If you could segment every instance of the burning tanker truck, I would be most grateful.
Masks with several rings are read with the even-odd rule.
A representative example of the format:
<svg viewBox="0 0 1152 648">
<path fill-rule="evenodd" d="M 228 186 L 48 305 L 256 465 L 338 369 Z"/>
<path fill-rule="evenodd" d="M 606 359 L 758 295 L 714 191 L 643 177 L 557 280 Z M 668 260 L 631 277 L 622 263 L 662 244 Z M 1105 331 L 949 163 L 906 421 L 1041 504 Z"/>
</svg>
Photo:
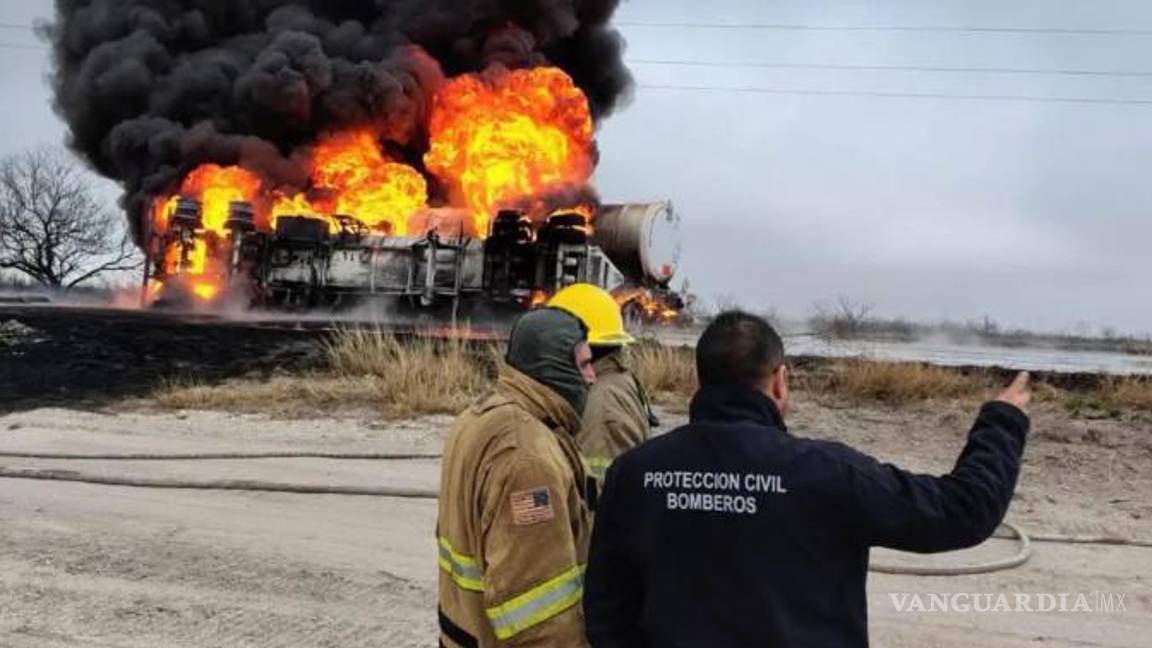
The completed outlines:
<svg viewBox="0 0 1152 648">
<path fill-rule="evenodd" d="M 152 301 L 183 305 L 241 300 L 261 308 L 339 308 L 381 299 L 418 309 L 452 308 L 453 313 L 487 307 L 514 311 L 538 306 L 558 290 L 575 283 L 593 283 L 614 293 L 631 323 L 669 323 L 680 319 L 684 300 L 670 287 L 680 254 L 679 221 L 670 203 L 607 205 L 598 207 L 591 222 L 586 211 L 559 211 L 538 224 L 519 211 L 500 210 L 484 238 L 466 233 L 467 212 L 449 208 L 422 210 L 417 217 L 428 229 L 417 235 L 393 235 L 386 229 L 373 229 L 350 214 L 327 218 L 308 214 L 279 216 L 270 231 L 260 230 L 251 202 L 230 201 L 222 233 L 205 228 L 203 203 L 193 198 L 179 197 L 165 206 L 164 229 L 151 235 L 144 283 L 153 289 Z"/>
<path fill-rule="evenodd" d="M 670 204 L 602 205 L 591 181 L 601 155 L 595 136 L 598 125 L 625 102 L 634 82 L 623 61 L 624 40 L 610 22 L 620 0 L 563 0 L 534 3 L 511 0 L 378 1 L 256 0 L 161 2 L 154 0 L 56 0 L 55 21 L 43 28 L 53 43 L 55 108 L 69 128 L 69 145 L 95 169 L 122 186 L 131 231 L 147 255 L 145 295 L 152 304 L 213 305 L 236 301 L 262 308 L 337 307 L 372 299 L 388 299 L 418 308 L 488 304 L 530 309 L 567 284 L 584 280 L 611 289 L 634 318 L 673 319 L 683 302 L 670 288 L 679 256 L 678 219 Z"/>
</svg>

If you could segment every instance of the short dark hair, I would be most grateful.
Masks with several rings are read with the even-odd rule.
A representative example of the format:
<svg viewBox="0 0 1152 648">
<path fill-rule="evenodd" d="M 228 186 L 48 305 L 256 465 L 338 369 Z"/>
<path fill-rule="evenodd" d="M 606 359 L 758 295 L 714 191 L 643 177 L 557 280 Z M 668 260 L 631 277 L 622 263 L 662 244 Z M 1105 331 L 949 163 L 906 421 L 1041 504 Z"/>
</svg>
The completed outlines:
<svg viewBox="0 0 1152 648">
<path fill-rule="evenodd" d="M 758 386 L 786 361 L 783 343 L 778 333 L 764 318 L 738 310 L 733 310 L 720 313 L 706 329 L 697 343 L 696 352 L 697 375 L 701 386 L 731 385 Z"/>
</svg>

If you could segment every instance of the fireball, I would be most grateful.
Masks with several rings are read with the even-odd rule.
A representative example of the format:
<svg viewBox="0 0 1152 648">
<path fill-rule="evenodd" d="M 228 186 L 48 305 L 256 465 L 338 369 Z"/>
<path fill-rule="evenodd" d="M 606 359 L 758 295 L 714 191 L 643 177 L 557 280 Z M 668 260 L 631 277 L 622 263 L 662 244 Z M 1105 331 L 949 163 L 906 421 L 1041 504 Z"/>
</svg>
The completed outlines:
<svg viewBox="0 0 1152 648">
<path fill-rule="evenodd" d="M 317 144 L 312 153 L 312 190 L 309 194 L 283 195 L 276 198 L 272 210 L 273 218 L 288 215 L 350 215 L 374 229 L 387 229 L 396 234 L 405 234 L 409 217 L 428 203 L 427 181 L 416 169 L 388 158 L 383 152 L 376 134 L 369 130 L 354 130 L 329 134 Z"/>
<path fill-rule="evenodd" d="M 594 169 L 593 123 L 587 98 L 567 74 L 557 68 L 544 67 L 525 70 L 495 69 L 485 73 L 460 76 L 447 83 L 434 98 L 429 127 L 431 144 L 424 160 L 428 170 L 449 185 L 466 207 L 473 211 L 477 232 L 485 233 L 496 211 L 541 195 L 586 185 Z"/>
<path fill-rule="evenodd" d="M 181 195 L 196 198 L 201 201 L 202 207 L 203 228 L 222 236 L 227 234 L 225 226 L 229 214 L 230 204 L 235 201 L 253 202 L 260 196 L 263 183 L 258 175 L 241 167 L 233 166 L 224 167 L 213 164 L 204 164 L 192 171 L 184 180 L 181 187 Z"/>
</svg>

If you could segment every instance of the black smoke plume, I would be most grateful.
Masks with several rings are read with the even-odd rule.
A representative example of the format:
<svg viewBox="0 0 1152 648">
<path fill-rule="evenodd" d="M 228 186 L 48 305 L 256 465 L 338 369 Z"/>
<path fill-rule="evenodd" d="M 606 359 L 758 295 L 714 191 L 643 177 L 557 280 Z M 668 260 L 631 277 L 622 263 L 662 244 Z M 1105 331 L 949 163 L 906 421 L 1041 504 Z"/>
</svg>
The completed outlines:
<svg viewBox="0 0 1152 648">
<path fill-rule="evenodd" d="M 417 162 L 427 145 L 424 127 L 431 96 L 445 78 L 499 64 L 512 68 L 554 64 L 566 70 L 589 97 L 594 117 L 603 118 L 627 98 L 632 79 L 622 60 L 624 40 L 608 23 L 620 0 L 56 0 L 56 18 L 45 30 L 53 43 L 55 106 L 70 128 L 70 146 L 102 174 L 121 183 L 125 190 L 124 205 L 139 241 L 145 208 L 153 196 L 171 191 L 187 171 L 202 163 L 243 164 L 278 185 L 302 188 L 306 183 L 305 148 L 323 132 L 351 126 L 374 125 L 390 151 Z"/>
</svg>

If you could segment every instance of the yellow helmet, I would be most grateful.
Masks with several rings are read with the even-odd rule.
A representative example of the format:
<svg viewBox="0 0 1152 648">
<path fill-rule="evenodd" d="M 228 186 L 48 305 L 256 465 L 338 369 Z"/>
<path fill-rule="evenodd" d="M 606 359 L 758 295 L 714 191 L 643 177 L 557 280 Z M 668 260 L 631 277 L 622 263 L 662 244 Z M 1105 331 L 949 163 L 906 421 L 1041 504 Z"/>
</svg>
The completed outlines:
<svg viewBox="0 0 1152 648">
<path fill-rule="evenodd" d="M 579 318 L 589 330 L 588 341 L 591 346 L 621 346 L 633 343 L 635 339 L 626 332 L 620 306 L 610 293 L 594 285 L 588 284 L 575 284 L 560 291 L 549 301 L 548 306 L 565 310 Z"/>
</svg>

